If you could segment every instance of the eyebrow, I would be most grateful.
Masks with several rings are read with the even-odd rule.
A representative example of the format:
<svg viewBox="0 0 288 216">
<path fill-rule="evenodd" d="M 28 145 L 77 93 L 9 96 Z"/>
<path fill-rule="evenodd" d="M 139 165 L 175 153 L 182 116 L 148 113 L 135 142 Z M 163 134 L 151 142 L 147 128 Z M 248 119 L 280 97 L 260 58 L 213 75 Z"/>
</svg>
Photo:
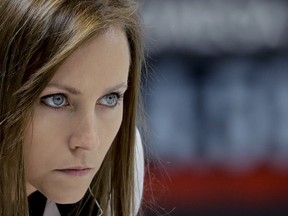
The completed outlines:
<svg viewBox="0 0 288 216">
<path fill-rule="evenodd" d="M 81 91 L 73 87 L 67 85 L 55 83 L 50 83 L 45 87 L 54 87 L 59 88 L 65 90 L 70 93 L 76 95 L 80 95 L 81 93 Z M 125 90 L 128 86 L 127 82 L 122 82 L 124 83 L 121 83 L 112 87 L 108 88 L 104 90 L 104 94 L 106 94 L 106 93 L 115 91 L 121 88 L 125 88 Z"/>
<path fill-rule="evenodd" d="M 124 83 L 121 83 L 110 88 L 108 88 L 104 90 L 104 94 L 107 93 L 115 91 L 120 89 L 123 88 L 127 89 L 128 87 L 128 86 L 127 82 L 122 82 Z"/>
<path fill-rule="evenodd" d="M 65 85 L 56 83 L 50 83 L 45 87 L 55 87 L 60 89 L 65 90 L 70 93 L 76 95 L 82 94 L 81 93 L 81 92 L 75 88 L 70 86 Z"/>
</svg>

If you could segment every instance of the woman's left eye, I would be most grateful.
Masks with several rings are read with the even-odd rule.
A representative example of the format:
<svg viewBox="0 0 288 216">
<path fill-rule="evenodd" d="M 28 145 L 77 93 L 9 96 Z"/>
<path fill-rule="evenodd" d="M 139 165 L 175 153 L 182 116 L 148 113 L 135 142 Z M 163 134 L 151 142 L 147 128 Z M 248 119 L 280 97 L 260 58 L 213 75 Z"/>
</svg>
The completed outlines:
<svg viewBox="0 0 288 216">
<path fill-rule="evenodd" d="M 122 96 L 118 93 L 113 93 L 106 95 L 99 100 L 98 103 L 99 104 L 110 107 L 115 107 L 118 103 Z"/>
<path fill-rule="evenodd" d="M 50 107 L 55 108 L 61 108 L 68 105 L 69 104 L 68 101 L 67 97 L 63 94 L 55 94 L 51 95 L 45 96 L 41 98 L 41 102 Z"/>
</svg>

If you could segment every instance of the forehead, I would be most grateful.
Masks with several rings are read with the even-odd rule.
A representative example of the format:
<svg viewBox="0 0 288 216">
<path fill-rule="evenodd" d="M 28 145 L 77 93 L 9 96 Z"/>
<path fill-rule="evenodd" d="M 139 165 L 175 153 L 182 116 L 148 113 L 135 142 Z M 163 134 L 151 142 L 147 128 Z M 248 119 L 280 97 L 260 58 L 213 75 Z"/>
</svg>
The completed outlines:
<svg viewBox="0 0 288 216">
<path fill-rule="evenodd" d="M 50 82 L 54 82 L 63 81 L 66 85 L 71 83 L 78 85 L 88 84 L 88 82 L 92 80 L 99 86 L 103 85 L 116 84 L 127 81 L 130 62 L 130 54 L 129 47 L 126 35 L 122 29 L 115 27 L 111 27 L 99 35 L 90 39 L 73 52 L 58 69 Z M 89 77 L 89 79 L 84 79 L 85 77 Z"/>
<path fill-rule="evenodd" d="M 85 54 L 90 52 L 88 50 L 92 51 L 91 46 L 93 47 L 100 52 L 102 52 L 103 56 L 108 53 L 112 51 L 110 48 L 115 49 L 116 47 L 126 51 L 127 47 L 129 50 L 129 46 L 126 34 L 123 29 L 117 26 L 111 26 L 107 29 L 93 37 L 89 40 L 82 44 L 72 55 L 77 55 L 77 53 Z M 130 49 L 129 52 L 130 54 Z"/>
</svg>

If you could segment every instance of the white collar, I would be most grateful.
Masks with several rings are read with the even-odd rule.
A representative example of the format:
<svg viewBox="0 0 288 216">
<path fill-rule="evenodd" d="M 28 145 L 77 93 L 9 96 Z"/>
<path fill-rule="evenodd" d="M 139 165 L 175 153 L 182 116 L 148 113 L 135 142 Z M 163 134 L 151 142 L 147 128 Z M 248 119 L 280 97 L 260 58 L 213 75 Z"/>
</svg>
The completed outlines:
<svg viewBox="0 0 288 216">
<path fill-rule="evenodd" d="M 52 201 L 48 200 L 47 199 L 45 209 L 43 215 L 44 216 L 61 216 L 61 215 L 58 209 L 56 204 Z"/>
</svg>

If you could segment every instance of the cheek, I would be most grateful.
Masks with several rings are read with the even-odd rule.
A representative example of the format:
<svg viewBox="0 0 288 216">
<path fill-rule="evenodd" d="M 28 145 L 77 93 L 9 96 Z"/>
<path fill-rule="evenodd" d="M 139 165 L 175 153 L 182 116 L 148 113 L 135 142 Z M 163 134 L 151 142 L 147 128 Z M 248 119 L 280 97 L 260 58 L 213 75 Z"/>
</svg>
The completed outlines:
<svg viewBox="0 0 288 216">
<path fill-rule="evenodd" d="M 37 128 L 33 127 L 31 123 L 26 129 L 24 133 L 23 148 L 24 163 L 26 178 L 28 179 L 33 178 L 33 176 L 37 175 L 37 168 L 39 164 L 40 163 L 41 163 L 42 156 L 44 155 L 42 151 L 45 151 L 45 148 L 39 148 L 36 144 L 40 142 L 41 142 L 41 140 L 37 140 L 35 136 L 38 133 Z"/>
<path fill-rule="evenodd" d="M 39 175 L 39 173 L 38 168 L 40 162 L 41 165 L 41 160 L 43 153 L 42 153 L 38 151 L 42 149 L 37 149 L 37 146 L 35 146 L 35 133 L 37 133 L 37 129 L 35 132 L 35 128 L 34 128 L 32 123 L 28 125 L 28 126 L 24 132 L 23 147 L 24 166 L 25 172 L 25 176 L 26 182 L 32 183 L 31 182 L 35 177 Z"/>
<path fill-rule="evenodd" d="M 42 115 L 42 113 L 37 110 L 34 114 L 33 121 L 29 124 L 24 132 L 23 148 L 24 162 L 26 176 L 29 177 L 35 176 L 40 174 L 48 164 L 54 165 L 54 159 L 58 156 L 57 153 L 62 153 L 63 145 L 59 145 L 64 142 L 64 133 L 62 129 L 61 131 L 62 126 L 57 124 L 53 124 L 53 122 L 56 122 L 53 116 L 49 115 Z"/>
<path fill-rule="evenodd" d="M 106 115 L 108 116 L 102 115 L 103 116 L 101 120 L 101 128 L 99 132 L 100 144 L 102 143 L 102 146 L 105 147 L 106 151 L 108 151 L 120 128 L 122 122 L 122 118 L 123 114 L 122 115 L 123 108 L 119 106 L 119 110 L 111 115 Z"/>
</svg>

